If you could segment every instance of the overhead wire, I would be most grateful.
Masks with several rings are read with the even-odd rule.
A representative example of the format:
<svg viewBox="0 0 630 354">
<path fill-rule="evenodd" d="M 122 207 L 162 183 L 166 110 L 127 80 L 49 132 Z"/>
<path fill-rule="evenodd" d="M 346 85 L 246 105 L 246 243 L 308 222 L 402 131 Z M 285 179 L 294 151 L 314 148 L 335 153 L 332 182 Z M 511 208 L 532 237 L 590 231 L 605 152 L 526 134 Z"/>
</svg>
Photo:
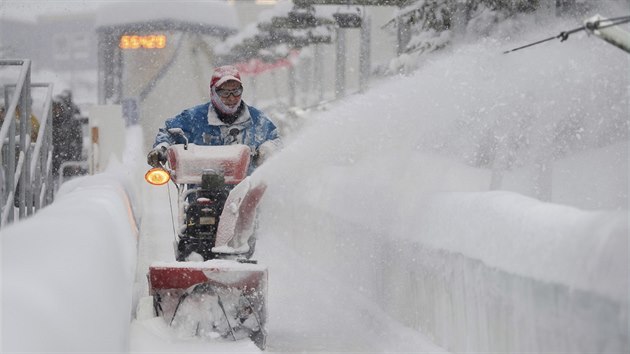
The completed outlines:
<svg viewBox="0 0 630 354">
<path fill-rule="evenodd" d="M 569 38 L 569 35 L 585 30 L 595 30 L 602 29 L 630 22 L 630 16 L 625 16 L 608 19 L 603 19 L 593 22 L 592 24 L 587 22 L 586 24 L 582 26 L 568 31 L 564 31 L 559 34 L 555 36 L 551 37 L 532 43 L 503 52 L 503 54 L 509 53 L 526 48 L 546 42 L 555 39 L 559 39 L 563 42 Z M 604 25 L 599 25 L 602 23 L 607 23 Z"/>
</svg>

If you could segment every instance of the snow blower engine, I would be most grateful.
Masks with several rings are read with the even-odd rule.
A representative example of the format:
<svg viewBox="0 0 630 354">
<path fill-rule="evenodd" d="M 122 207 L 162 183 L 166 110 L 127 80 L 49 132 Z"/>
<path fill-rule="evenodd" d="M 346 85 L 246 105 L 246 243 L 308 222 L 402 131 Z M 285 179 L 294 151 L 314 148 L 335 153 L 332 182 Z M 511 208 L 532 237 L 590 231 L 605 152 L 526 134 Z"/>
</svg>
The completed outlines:
<svg viewBox="0 0 630 354">
<path fill-rule="evenodd" d="M 185 220 L 183 229 L 177 245 L 176 261 L 184 261 L 194 253 L 206 260 L 214 259 L 218 256 L 211 251 L 214 245 L 218 227 L 218 222 L 229 193 L 232 186 L 225 183 L 224 176 L 213 170 L 202 171 L 201 182 L 198 188 L 189 189 L 190 193 L 187 196 L 188 202 L 184 209 Z"/>
</svg>

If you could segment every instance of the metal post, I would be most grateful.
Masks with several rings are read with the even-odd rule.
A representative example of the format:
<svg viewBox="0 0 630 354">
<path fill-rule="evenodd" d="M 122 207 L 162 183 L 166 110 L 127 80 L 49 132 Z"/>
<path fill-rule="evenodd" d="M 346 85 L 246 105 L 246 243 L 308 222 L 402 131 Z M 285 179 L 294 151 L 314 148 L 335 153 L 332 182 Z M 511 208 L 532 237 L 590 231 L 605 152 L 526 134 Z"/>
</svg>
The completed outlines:
<svg viewBox="0 0 630 354">
<path fill-rule="evenodd" d="M 111 96 L 111 84 L 112 56 L 109 50 L 109 42 L 111 39 L 108 31 L 100 31 L 98 34 L 98 68 L 97 72 L 98 80 L 98 104 L 103 105 L 107 103 L 107 99 Z"/>
<path fill-rule="evenodd" d="M 361 43 L 360 44 L 360 52 L 359 65 L 360 69 L 359 84 L 359 92 L 364 93 L 367 89 L 369 83 L 371 67 L 371 57 L 370 53 L 371 45 L 371 19 L 368 15 L 364 15 L 361 25 L 360 32 Z"/>
<path fill-rule="evenodd" d="M 336 32 L 336 67 L 335 90 L 335 96 L 337 99 L 345 96 L 345 77 L 346 43 L 346 34 L 345 29 L 337 27 Z"/>
<path fill-rule="evenodd" d="M 53 139 L 52 133 L 53 127 L 52 103 L 48 113 L 50 118 L 47 123 L 46 132 L 46 139 L 48 148 L 46 150 L 45 170 L 46 172 L 46 188 L 45 206 L 53 202 L 55 189 L 54 186 L 52 170 L 52 160 L 54 152 Z"/>
<path fill-rule="evenodd" d="M 30 92 L 30 64 L 26 69 L 26 77 L 20 93 L 16 92 L 15 94 L 20 94 L 19 110 L 20 122 L 20 150 L 23 154 L 23 160 L 22 169 L 19 180 L 19 189 L 20 193 L 19 197 L 19 217 L 21 219 L 32 213 L 31 210 L 32 199 L 30 197 L 31 189 L 27 188 L 30 184 L 31 179 L 30 176 L 31 125 Z"/>
<path fill-rule="evenodd" d="M 307 107 L 309 104 L 310 95 L 312 79 L 311 79 L 310 75 L 312 71 L 312 63 L 313 61 L 311 57 L 305 57 L 300 61 L 301 65 L 301 72 L 300 76 L 302 96 L 302 107 Z"/>
<path fill-rule="evenodd" d="M 31 83 L 31 88 L 47 88 L 46 96 L 43 113 L 39 118 L 40 122 L 37 140 L 32 145 L 30 169 L 31 173 L 31 179 L 28 187 L 31 192 L 31 196 L 28 200 L 33 213 L 40 209 L 45 203 L 42 194 L 47 186 L 45 176 L 47 163 L 48 151 L 50 147 L 47 143 L 47 133 L 50 126 L 52 106 L 52 84 L 43 84 Z"/>
<path fill-rule="evenodd" d="M 397 23 L 397 54 L 400 55 L 404 53 L 405 49 L 411 38 L 411 33 L 410 26 L 402 17 L 398 17 L 396 21 Z"/>
<path fill-rule="evenodd" d="M 99 32 L 98 53 L 99 53 L 98 72 L 98 104 L 119 104 L 122 97 L 123 84 L 122 80 L 123 70 L 123 64 L 122 51 L 118 45 L 119 35 L 118 31 L 109 29 Z"/>
<path fill-rule="evenodd" d="M 114 93 L 112 98 L 111 103 L 118 104 L 120 103 L 123 96 L 123 75 L 124 71 L 123 56 L 122 50 L 115 44 L 112 48 L 114 52 L 114 73 L 113 77 L 115 81 L 114 82 Z M 118 40 L 118 36 L 115 36 L 116 40 Z"/>
<path fill-rule="evenodd" d="M 317 94 L 317 102 L 322 102 L 324 99 L 324 90 L 323 69 L 324 65 L 323 60 L 324 60 L 323 56 L 321 52 L 322 48 L 321 49 L 321 44 L 315 44 L 314 53 L 314 66 L 313 70 L 314 74 L 314 88 Z"/>
<path fill-rule="evenodd" d="M 7 196 L 12 193 L 14 194 L 15 190 L 16 153 L 16 123 L 14 117 L 8 116 L 8 109 L 4 120 L 9 121 L 8 144 L 6 154 L 7 155 L 2 157 L 6 159 L 6 190 Z M 7 221 L 12 223 L 15 219 L 15 214 L 13 205 L 6 206 L 9 208 Z M 8 88 L 5 87 L 5 99 L 7 110 L 10 101 Z M 3 205 L 6 201 L 4 198 L 2 201 Z M 6 211 L 2 210 L 2 215 Z"/>
<path fill-rule="evenodd" d="M 452 23 L 453 33 L 458 36 L 461 36 L 465 34 L 466 25 L 469 19 L 468 8 L 468 0 L 458 0 L 455 5 L 455 9 L 453 15 Z"/>
<path fill-rule="evenodd" d="M 296 71 L 294 65 L 290 65 L 288 68 L 288 76 L 289 98 L 289 106 L 293 108 L 296 104 Z"/>
</svg>

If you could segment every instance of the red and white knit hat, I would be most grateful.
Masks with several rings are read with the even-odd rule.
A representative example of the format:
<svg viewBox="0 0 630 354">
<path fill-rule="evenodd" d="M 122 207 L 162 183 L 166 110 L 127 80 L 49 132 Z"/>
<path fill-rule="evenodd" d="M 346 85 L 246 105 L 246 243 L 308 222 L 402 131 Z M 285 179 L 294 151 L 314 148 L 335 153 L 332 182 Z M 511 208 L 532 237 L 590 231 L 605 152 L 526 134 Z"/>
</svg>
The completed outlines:
<svg viewBox="0 0 630 354">
<path fill-rule="evenodd" d="M 234 80 L 242 84 L 240 76 L 238 70 L 235 66 L 229 65 L 225 65 L 227 66 L 223 66 L 215 68 L 214 72 L 211 79 L 210 87 L 219 87 L 227 81 Z"/>
</svg>

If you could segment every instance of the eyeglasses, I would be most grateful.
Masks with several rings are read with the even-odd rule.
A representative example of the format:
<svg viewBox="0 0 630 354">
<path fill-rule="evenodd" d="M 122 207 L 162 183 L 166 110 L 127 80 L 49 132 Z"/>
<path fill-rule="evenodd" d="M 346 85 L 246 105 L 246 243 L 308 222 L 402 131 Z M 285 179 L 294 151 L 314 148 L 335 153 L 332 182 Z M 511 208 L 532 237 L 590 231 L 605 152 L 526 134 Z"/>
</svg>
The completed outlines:
<svg viewBox="0 0 630 354">
<path fill-rule="evenodd" d="M 216 92 L 219 96 L 225 98 L 230 96 L 231 95 L 235 97 L 241 96 L 243 89 L 244 88 L 240 87 L 232 90 L 221 89 L 217 89 Z"/>
</svg>

